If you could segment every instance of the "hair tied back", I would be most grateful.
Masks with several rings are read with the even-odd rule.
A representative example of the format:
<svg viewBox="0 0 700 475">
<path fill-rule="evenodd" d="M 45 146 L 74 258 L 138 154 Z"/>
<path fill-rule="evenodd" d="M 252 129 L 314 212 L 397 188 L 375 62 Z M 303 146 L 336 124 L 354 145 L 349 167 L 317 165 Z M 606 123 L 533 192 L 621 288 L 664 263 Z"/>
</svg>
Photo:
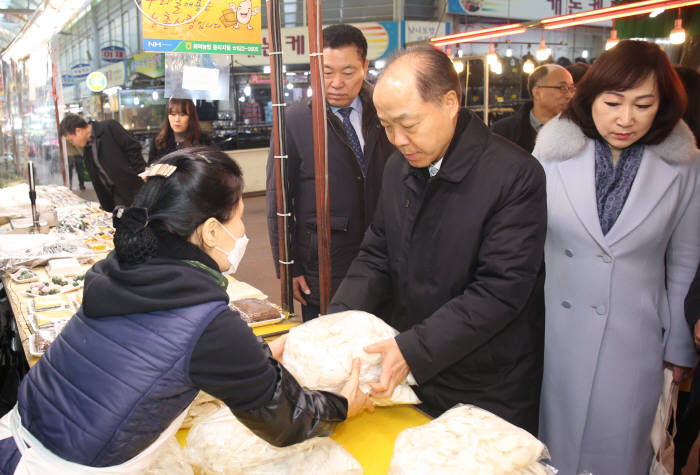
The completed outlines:
<svg viewBox="0 0 700 475">
<path fill-rule="evenodd" d="M 124 208 L 126 207 L 119 207 L 114 210 L 113 219 L 115 229 L 121 229 L 132 233 L 136 233 L 146 228 L 149 222 L 148 210 L 146 208 L 134 207 Z"/>
</svg>

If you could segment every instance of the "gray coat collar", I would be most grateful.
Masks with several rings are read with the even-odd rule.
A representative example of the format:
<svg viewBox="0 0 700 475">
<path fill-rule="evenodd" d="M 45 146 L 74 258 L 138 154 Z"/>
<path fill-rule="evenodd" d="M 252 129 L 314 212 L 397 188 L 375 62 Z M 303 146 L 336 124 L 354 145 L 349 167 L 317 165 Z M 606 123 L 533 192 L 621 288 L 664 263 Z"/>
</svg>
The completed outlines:
<svg viewBox="0 0 700 475">
<path fill-rule="evenodd" d="M 538 134 L 536 144 L 532 154 L 542 161 L 563 161 L 579 155 L 584 149 L 588 140 L 579 127 L 571 121 L 557 116 L 544 125 Z M 667 138 L 659 144 L 646 146 L 647 150 L 651 151 L 670 164 L 684 164 L 692 162 L 700 153 L 695 144 L 694 134 L 682 119 L 676 125 Z"/>
</svg>

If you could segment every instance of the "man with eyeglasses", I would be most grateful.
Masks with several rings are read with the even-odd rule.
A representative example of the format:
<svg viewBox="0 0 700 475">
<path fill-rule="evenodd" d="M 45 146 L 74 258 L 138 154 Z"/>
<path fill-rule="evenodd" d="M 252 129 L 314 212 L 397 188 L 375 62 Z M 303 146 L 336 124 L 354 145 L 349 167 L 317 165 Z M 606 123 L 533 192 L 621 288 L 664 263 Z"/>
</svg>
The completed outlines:
<svg viewBox="0 0 700 475">
<path fill-rule="evenodd" d="M 527 151 L 532 152 L 539 129 L 547 122 L 565 109 L 573 96 L 575 88 L 571 74 L 564 67 L 554 64 L 546 64 L 535 69 L 528 78 L 528 90 L 532 100 L 522 105 L 514 115 L 495 122 L 492 126 L 493 131 L 519 145 Z"/>
</svg>

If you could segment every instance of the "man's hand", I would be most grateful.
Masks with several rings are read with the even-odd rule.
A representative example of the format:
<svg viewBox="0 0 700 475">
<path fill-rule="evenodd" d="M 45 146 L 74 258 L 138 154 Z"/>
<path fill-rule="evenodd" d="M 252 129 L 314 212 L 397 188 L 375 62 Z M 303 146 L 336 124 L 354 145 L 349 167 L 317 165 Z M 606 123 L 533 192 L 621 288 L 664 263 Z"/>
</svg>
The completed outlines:
<svg viewBox="0 0 700 475">
<path fill-rule="evenodd" d="M 282 358 L 288 334 L 285 334 L 268 343 L 268 345 L 273 357 L 282 365 Z"/>
<path fill-rule="evenodd" d="M 668 362 L 664 362 L 664 366 L 672 369 L 673 375 L 673 382 L 680 384 L 686 380 L 689 376 L 692 369 L 687 367 L 677 366 L 672 364 Z"/>
<path fill-rule="evenodd" d="M 359 358 L 355 358 L 352 362 L 352 368 L 350 378 L 341 391 L 341 395 L 347 399 L 348 403 L 348 407 L 347 418 L 353 417 L 361 413 L 366 409 L 370 412 L 374 412 L 374 405 L 368 395 L 362 392 L 359 387 L 359 378 L 361 366 L 361 362 Z"/>
<path fill-rule="evenodd" d="M 395 389 L 407 376 L 409 372 L 409 368 L 394 338 L 389 338 L 363 348 L 366 353 L 379 353 L 382 357 L 382 367 L 379 381 L 375 383 L 370 383 L 372 397 L 381 398 L 390 397 Z"/>
<path fill-rule="evenodd" d="M 694 330 L 694 340 L 696 347 L 697 350 L 700 351 L 700 319 L 695 323 Z"/>
<path fill-rule="evenodd" d="M 293 285 L 293 293 L 294 299 L 300 302 L 301 304 L 306 306 L 307 304 L 306 300 L 303 298 L 302 294 L 310 296 L 311 292 L 306 282 L 305 277 L 302 275 L 297 277 L 293 277 L 292 281 Z"/>
</svg>

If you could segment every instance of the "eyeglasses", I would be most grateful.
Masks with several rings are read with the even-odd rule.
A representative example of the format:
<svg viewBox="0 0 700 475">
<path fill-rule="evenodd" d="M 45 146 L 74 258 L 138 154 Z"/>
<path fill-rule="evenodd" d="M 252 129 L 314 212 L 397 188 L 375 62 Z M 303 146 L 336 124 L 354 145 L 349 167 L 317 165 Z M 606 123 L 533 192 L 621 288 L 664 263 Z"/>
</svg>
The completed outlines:
<svg viewBox="0 0 700 475">
<path fill-rule="evenodd" d="M 539 85 L 534 87 L 545 88 L 558 89 L 562 94 L 566 94 L 567 92 L 571 94 L 574 94 L 576 90 L 576 86 L 573 85 L 569 86 L 564 85 L 558 86 L 554 86 Z"/>
</svg>

